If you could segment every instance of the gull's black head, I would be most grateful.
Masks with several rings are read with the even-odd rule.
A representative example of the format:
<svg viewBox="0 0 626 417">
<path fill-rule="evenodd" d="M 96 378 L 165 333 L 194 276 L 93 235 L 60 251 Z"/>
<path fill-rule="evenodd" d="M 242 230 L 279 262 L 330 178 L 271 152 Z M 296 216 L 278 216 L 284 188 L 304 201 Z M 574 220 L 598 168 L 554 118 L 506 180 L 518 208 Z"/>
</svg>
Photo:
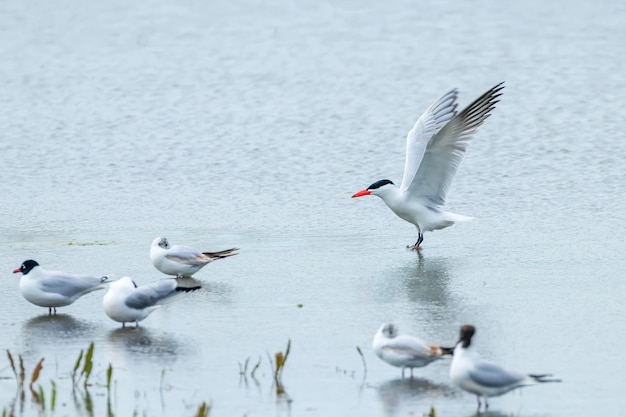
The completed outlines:
<svg viewBox="0 0 626 417">
<path fill-rule="evenodd" d="M 29 273 L 34 267 L 39 266 L 39 265 L 36 261 L 32 260 L 25 260 L 19 268 L 14 270 L 13 273 L 16 273 L 20 272 L 24 274 L 25 275 Z"/>
<path fill-rule="evenodd" d="M 471 343 L 472 338 L 475 333 L 475 327 L 471 325 L 463 325 L 460 330 L 460 338 L 458 342 L 456 343 L 461 343 L 462 341 L 462 346 L 465 348 L 469 347 Z"/>
<path fill-rule="evenodd" d="M 365 189 L 358 192 L 353 195 L 352 198 L 359 197 L 366 195 L 375 194 L 377 190 L 381 189 L 381 188 L 390 184 L 390 185 L 394 185 L 393 182 L 387 179 L 383 179 L 375 182 Z"/>
</svg>

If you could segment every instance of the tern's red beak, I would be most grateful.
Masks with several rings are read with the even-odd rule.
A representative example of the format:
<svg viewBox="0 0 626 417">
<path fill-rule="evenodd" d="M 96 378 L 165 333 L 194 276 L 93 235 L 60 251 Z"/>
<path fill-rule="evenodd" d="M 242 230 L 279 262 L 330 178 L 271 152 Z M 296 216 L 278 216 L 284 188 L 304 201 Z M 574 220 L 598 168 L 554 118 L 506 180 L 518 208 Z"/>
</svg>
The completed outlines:
<svg viewBox="0 0 626 417">
<path fill-rule="evenodd" d="M 361 196 L 370 195 L 371 193 L 369 190 L 365 189 L 360 191 L 359 191 L 352 196 L 352 198 L 361 197 Z"/>
<path fill-rule="evenodd" d="M 18 269 L 13 270 L 13 273 L 17 273 L 21 272 L 20 268 L 16 268 Z"/>
</svg>

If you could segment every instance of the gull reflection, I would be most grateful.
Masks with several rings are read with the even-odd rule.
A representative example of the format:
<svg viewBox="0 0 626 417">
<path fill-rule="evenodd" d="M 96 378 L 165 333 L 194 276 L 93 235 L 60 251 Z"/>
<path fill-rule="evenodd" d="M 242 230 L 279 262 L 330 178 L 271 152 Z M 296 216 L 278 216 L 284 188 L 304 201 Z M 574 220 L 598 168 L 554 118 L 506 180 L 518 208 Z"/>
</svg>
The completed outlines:
<svg viewBox="0 0 626 417">
<path fill-rule="evenodd" d="M 44 314 L 32 318 L 23 323 L 21 334 L 23 350 L 22 354 L 26 357 L 35 355 L 39 355 L 41 351 L 47 351 L 47 347 L 51 346 L 68 345 L 75 345 L 77 340 L 89 340 L 93 339 L 97 330 L 90 321 L 77 319 L 71 315 L 63 314 L 52 315 Z"/>
<path fill-rule="evenodd" d="M 446 397 L 453 397 L 459 394 L 452 386 L 434 383 L 426 379 L 420 378 L 401 378 L 388 381 L 382 384 L 377 388 L 378 394 L 381 400 L 386 416 L 392 416 L 405 413 L 400 412 L 410 405 L 424 405 L 431 406 L 434 400 Z"/>
<path fill-rule="evenodd" d="M 486 411 L 474 411 L 473 413 L 469 414 L 468 413 L 468 417 L 514 417 L 517 415 L 514 413 L 506 413 L 494 410 L 488 410 Z"/>
<path fill-rule="evenodd" d="M 180 340 L 166 333 L 155 330 L 142 327 L 128 327 L 124 328 L 117 328 L 108 332 L 105 342 L 105 350 L 107 358 L 114 367 L 128 368 L 130 363 L 143 360 L 149 362 L 158 363 L 162 366 L 174 363 L 178 358 L 186 350 L 186 346 L 181 344 Z"/>
</svg>

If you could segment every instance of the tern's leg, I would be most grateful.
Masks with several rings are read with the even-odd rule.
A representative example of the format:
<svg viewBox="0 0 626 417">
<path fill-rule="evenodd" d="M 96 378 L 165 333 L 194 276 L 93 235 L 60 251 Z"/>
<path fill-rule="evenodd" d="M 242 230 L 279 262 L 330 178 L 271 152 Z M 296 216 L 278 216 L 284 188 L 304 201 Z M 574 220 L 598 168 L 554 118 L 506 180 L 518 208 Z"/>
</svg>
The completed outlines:
<svg viewBox="0 0 626 417">
<path fill-rule="evenodd" d="M 402 367 L 402 378 L 404 378 L 405 367 Z"/>
<path fill-rule="evenodd" d="M 138 328 L 138 321 L 136 321 L 136 328 Z"/>
<path fill-rule="evenodd" d="M 487 397 L 485 397 L 484 400 L 485 407 L 485 411 L 487 411 L 489 406 L 487 399 Z"/>
<path fill-rule="evenodd" d="M 52 307 L 53 315 L 56 315 L 57 314 L 56 307 Z"/>
<path fill-rule="evenodd" d="M 407 248 L 414 250 L 419 250 L 420 248 L 420 246 L 424 239 L 423 236 L 424 235 L 420 232 L 418 235 L 418 239 L 416 243 L 415 244 L 411 246 L 407 246 Z"/>
<path fill-rule="evenodd" d="M 413 379 L 413 369 L 411 366 L 410 371 L 410 378 Z"/>
<path fill-rule="evenodd" d="M 49 307 L 49 311 L 48 314 L 51 315 L 52 315 L 52 307 Z"/>
<path fill-rule="evenodd" d="M 477 394 L 477 403 L 478 405 L 477 412 L 480 412 L 481 407 L 481 403 L 480 398 Z"/>
<path fill-rule="evenodd" d="M 408 246 L 406 247 L 413 250 L 417 250 L 421 247 L 420 246 L 424 239 L 423 234 L 419 225 L 416 225 L 416 227 L 418 231 L 418 238 L 417 242 L 413 245 L 412 246 Z"/>
</svg>

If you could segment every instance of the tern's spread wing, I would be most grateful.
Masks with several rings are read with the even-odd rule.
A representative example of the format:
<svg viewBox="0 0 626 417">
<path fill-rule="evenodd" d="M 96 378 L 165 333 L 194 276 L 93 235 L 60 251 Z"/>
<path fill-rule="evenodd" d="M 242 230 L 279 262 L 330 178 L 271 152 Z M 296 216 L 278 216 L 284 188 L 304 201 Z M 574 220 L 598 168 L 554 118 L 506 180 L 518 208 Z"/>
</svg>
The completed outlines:
<svg viewBox="0 0 626 417">
<path fill-rule="evenodd" d="M 450 120 L 456 115 L 458 90 L 453 89 L 434 102 L 417 121 L 407 135 L 405 169 L 402 182 L 400 187 L 401 191 L 406 191 L 412 182 L 423 158 L 429 140 Z"/>
<path fill-rule="evenodd" d="M 434 206 L 443 206 L 451 184 L 469 143 L 477 129 L 489 116 L 498 101 L 497 99 L 501 94 L 500 92 L 504 87 L 502 82 L 485 93 L 452 119 L 429 140 L 418 169 L 407 191 L 412 197 Z"/>
<path fill-rule="evenodd" d="M 177 283 L 175 279 L 164 279 L 153 283 L 136 288 L 126 299 L 125 303 L 129 308 L 142 309 L 154 306 L 171 297 L 179 293 L 176 291 Z"/>
<path fill-rule="evenodd" d="M 207 264 L 211 260 L 199 251 L 195 249 L 190 247 L 182 246 L 175 245 L 170 248 L 165 256 L 167 259 L 183 264 L 196 266 L 201 265 Z"/>
<path fill-rule="evenodd" d="M 509 371 L 497 365 L 484 361 L 479 361 L 473 369 L 469 371 L 469 377 L 476 383 L 482 386 L 495 388 L 511 386 L 518 384 L 524 380 L 526 376 L 520 373 Z"/>
<path fill-rule="evenodd" d="M 97 288 L 103 280 L 99 278 L 87 275 L 77 275 L 60 272 L 56 272 L 48 278 L 41 280 L 41 289 L 46 292 L 56 293 L 69 298 L 73 297 L 79 294 L 85 293 Z"/>
</svg>

